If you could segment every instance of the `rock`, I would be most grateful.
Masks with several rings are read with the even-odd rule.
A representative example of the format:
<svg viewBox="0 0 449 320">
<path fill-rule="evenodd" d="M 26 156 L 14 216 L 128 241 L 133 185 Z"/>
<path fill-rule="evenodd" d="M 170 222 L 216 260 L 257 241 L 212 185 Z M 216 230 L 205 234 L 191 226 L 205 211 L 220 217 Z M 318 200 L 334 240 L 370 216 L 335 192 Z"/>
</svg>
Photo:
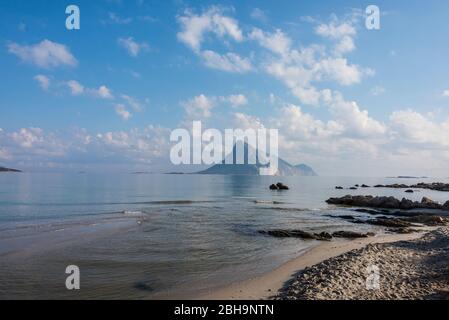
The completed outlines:
<svg viewBox="0 0 449 320">
<path fill-rule="evenodd" d="M 449 219 L 448 218 L 434 215 L 419 215 L 421 216 L 408 217 L 407 220 L 408 221 L 415 223 L 423 224 L 427 226 L 444 226 L 448 224 L 449 223 Z"/>
<path fill-rule="evenodd" d="M 385 231 L 387 231 L 392 233 L 403 234 L 409 234 L 419 232 L 419 230 L 417 230 L 409 228 L 390 228 Z"/>
<path fill-rule="evenodd" d="M 270 188 L 269 186 L 270 190 L 278 190 L 280 189 L 276 186 L 278 185 L 273 184 L 271 186 L 270 184 Z"/>
<path fill-rule="evenodd" d="M 352 188 L 348 188 L 351 190 L 358 190 L 357 187 L 350 187 Z"/>
<path fill-rule="evenodd" d="M 289 187 L 279 182 L 279 183 L 276 184 L 277 188 L 280 190 L 289 190 Z"/>
<path fill-rule="evenodd" d="M 365 188 L 369 188 L 371 187 L 365 184 L 361 184 L 363 185 L 360 187 Z"/>
<path fill-rule="evenodd" d="M 404 198 L 403 198 L 400 203 L 399 208 L 403 210 L 408 210 L 413 209 L 414 205 L 414 202 L 408 199 Z"/>
<path fill-rule="evenodd" d="M 332 234 L 333 237 L 340 238 L 346 238 L 350 239 L 359 238 L 366 238 L 372 234 L 367 234 L 369 233 L 365 234 L 351 231 L 337 231 Z"/>
<path fill-rule="evenodd" d="M 373 208 L 394 209 L 409 210 L 414 209 L 440 209 L 449 211 L 449 204 L 448 202 L 443 206 L 436 202 L 430 199 L 424 197 L 421 203 L 405 199 L 399 200 L 393 197 L 384 197 L 362 196 L 355 196 L 348 195 L 338 198 L 331 198 L 326 201 L 328 204 L 361 207 Z"/>
<path fill-rule="evenodd" d="M 369 220 L 367 222 L 368 224 L 393 228 L 403 228 L 412 226 L 413 225 L 409 222 L 398 219 L 393 218 L 387 219 L 377 218 L 379 219 Z"/>
<path fill-rule="evenodd" d="M 414 190 L 410 189 L 409 189 L 404 192 L 406 193 L 414 193 Z"/>
<path fill-rule="evenodd" d="M 343 190 L 344 188 L 340 186 L 336 186 L 335 189 L 339 190 Z"/>
<path fill-rule="evenodd" d="M 373 186 L 376 188 L 383 188 L 386 186 L 382 185 L 378 184 L 378 185 Z"/>
<path fill-rule="evenodd" d="M 288 238 L 292 237 L 293 238 L 312 239 L 316 239 L 316 238 L 313 234 L 300 230 L 271 230 L 267 231 L 259 231 L 259 233 L 279 238 Z"/>
<path fill-rule="evenodd" d="M 359 186 L 357 183 L 354 187 L 358 188 Z"/>
<path fill-rule="evenodd" d="M 383 211 L 374 210 L 366 209 L 357 209 L 353 210 L 353 211 L 361 213 L 366 213 L 372 215 L 381 215 L 386 213 Z"/>
<path fill-rule="evenodd" d="M 327 232 L 322 232 L 318 234 L 316 233 L 313 235 L 315 236 L 317 240 L 328 241 L 329 241 L 333 238 L 331 234 Z"/>
<path fill-rule="evenodd" d="M 449 210 L 449 201 L 448 201 L 444 203 L 443 208 L 445 210 Z"/>
</svg>

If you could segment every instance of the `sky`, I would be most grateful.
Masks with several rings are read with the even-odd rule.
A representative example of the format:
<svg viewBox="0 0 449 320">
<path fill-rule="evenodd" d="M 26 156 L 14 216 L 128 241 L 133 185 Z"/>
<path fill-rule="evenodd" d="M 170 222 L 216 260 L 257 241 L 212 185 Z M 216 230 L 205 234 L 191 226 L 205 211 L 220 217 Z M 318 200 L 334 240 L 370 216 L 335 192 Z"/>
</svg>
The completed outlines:
<svg viewBox="0 0 449 320">
<path fill-rule="evenodd" d="M 2 0 L 0 6 L 0 165 L 34 171 L 115 171 L 123 172 L 142 171 L 157 172 L 170 170 L 170 133 L 177 128 L 190 128 L 194 120 L 202 121 L 204 128 L 256 128 L 279 129 L 279 155 L 293 164 L 306 163 L 323 176 L 377 176 L 406 175 L 446 177 L 449 167 L 449 34 L 449 1 L 270 1 L 98 0 L 94 1 Z M 380 10 L 380 30 L 370 30 L 365 27 L 367 5 L 377 5 Z M 71 3 L 80 8 L 80 30 L 66 29 L 66 8 Z"/>
</svg>

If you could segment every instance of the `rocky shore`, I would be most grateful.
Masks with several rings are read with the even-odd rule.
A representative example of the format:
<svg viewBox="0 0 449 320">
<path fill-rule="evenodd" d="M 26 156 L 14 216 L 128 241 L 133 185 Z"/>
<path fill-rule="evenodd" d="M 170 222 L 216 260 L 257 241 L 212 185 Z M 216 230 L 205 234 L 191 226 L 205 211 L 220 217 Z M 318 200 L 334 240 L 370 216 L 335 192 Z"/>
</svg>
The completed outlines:
<svg viewBox="0 0 449 320">
<path fill-rule="evenodd" d="M 363 196 L 359 196 L 345 195 L 347 196 L 336 198 L 331 198 L 326 201 L 328 204 L 349 206 L 358 207 L 372 208 L 391 209 L 408 210 L 417 209 L 425 209 L 440 210 L 449 211 L 449 200 L 443 204 L 434 201 L 426 197 L 422 198 L 421 202 L 414 201 L 404 198 L 400 200 L 393 197 L 385 197 Z"/>
<path fill-rule="evenodd" d="M 449 299 L 449 230 L 446 226 L 426 234 L 421 239 L 384 244 L 372 244 L 358 250 L 354 250 L 336 257 L 327 260 L 299 272 L 291 282 L 279 292 L 275 299 L 298 300 L 340 300 L 365 299 Z M 372 271 L 374 267 L 378 271 L 376 278 L 377 283 L 373 287 Z"/>
</svg>

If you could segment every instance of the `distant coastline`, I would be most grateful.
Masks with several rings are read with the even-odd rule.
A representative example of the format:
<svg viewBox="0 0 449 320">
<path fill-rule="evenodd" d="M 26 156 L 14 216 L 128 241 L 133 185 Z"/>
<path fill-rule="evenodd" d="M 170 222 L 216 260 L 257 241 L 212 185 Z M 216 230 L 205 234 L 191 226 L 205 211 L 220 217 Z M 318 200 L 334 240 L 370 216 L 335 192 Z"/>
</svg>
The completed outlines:
<svg viewBox="0 0 449 320">
<path fill-rule="evenodd" d="M 4 167 L 0 167 L 0 173 L 3 172 L 21 173 L 23 171 L 16 169 L 15 169 Z"/>
</svg>

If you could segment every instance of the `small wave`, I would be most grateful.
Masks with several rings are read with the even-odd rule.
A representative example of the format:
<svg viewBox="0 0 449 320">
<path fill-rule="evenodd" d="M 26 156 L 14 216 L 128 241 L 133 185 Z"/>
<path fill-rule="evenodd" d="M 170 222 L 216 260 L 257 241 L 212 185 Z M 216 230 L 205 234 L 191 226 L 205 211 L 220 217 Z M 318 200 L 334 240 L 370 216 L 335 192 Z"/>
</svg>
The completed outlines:
<svg viewBox="0 0 449 320">
<path fill-rule="evenodd" d="M 295 208 L 277 207 L 260 207 L 259 209 L 267 210 L 282 211 L 287 211 L 292 212 L 296 211 L 298 212 L 309 211 L 313 211 L 313 210 L 306 208 Z"/>
<path fill-rule="evenodd" d="M 283 204 L 285 203 L 277 201 L 265 200 L 255 200 L 254 203 L 259 204 Z"/>
</svg>

